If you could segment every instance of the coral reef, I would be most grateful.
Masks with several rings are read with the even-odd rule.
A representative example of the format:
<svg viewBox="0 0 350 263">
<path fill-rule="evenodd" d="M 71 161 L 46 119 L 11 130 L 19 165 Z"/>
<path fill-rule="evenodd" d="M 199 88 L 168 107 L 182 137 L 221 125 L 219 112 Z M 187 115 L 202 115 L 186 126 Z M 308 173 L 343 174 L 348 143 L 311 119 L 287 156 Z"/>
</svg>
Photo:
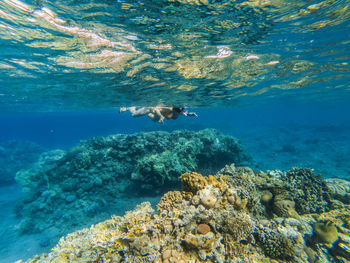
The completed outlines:
<svg viewBox="0 0 350 263">
<path fill-rule="evenodd" d="M 10 140 L 0 144 L 0 184 L 2 185 L 15 183 L 15 178 L 16 172 L 22 169 L 28 168 L 32 163 L 36 161 L 39 156 L 45 149 L 37 144 L 28 141 Z"/>
<path fill-rule="evenodd" d="M 180 177 L 184 191 L 170 191 L 163 196 L 155 212 L 147 201 L 121 217 L 114 216 L 109 220 L 63 237 L 50 253 L 34 257 L 26 262 L 231 262 L 349 262 L 350 207 L 338 200 L 337 205 L 343 207 L 335 209 L 332 205 L 335 200 L 324 203 L 326 212 L 309 211 L 309 205 L 300 201 L 299 196 L 291 191 L 299 192 L 306 187 L 301 182 L 301 177 L 317 183 L 315 188 L 320 187 L 325 191 L 322 179 L 309 170 L 294 168 L 286 173 L 279 171 L 260 172 L 256 173 L 248 167 L 237 167 L 230 165 L 223 168 L 215 175 L 204 176 L 196 172 L 185 173 Z M 313 192 L 313 198 L 306 197 L 311 202 L 324 199 L 324 192 Z M 271 212 L 271 207 L 280 207 L 281 212 Z"/>
<path fill-rule="evenodd" d="M 23 219 L 18 228 L 21 233 L 38 232 L 54 225 L 67 231 L 80 226 L 80 222 L 95 222 L 100 221 L 101 217 L 93 218 L 104 213 L 105 218 L 113 214 L 118 207 L 117 198 L 126 192 L 133 192 L 140 195 L 147 194 L 159 195 L 168 190 L 170 186 L 180 188 L 179 176 L 183 173 L 197 170 L 201 172 L 214 172 L 228 162 L 243 163 L 249 161 L 249 158 L 236 138 L 223 135 L 218 131 L 211 128 L 197 132 L 188 131 L 160 132 L 152 132 L 127 135 L 118 134 L 106 137 L 96 137 L 82 142 L 78 145 L 66 151 L 58 150 L 43 153 L 35 164 L 31 168 L 17 172 L 16 179 L 23 187 L 23 198 L 16 209 L 17 215 Z"/>
</svg>

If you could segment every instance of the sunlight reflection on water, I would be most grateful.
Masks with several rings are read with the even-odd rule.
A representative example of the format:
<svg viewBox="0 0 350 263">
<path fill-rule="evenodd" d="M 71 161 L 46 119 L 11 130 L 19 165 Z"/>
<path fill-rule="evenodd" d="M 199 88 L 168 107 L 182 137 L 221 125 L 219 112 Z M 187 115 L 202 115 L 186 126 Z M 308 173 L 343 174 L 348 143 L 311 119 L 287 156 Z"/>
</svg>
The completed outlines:
<svg viewBox="0 0 350 263">
<path fill-rule="evenodd" d="M 348 36 L 344 33 L 349 27 L 350 12 L 345 0 L 332 3 L 326 1 L 294 2 L 281 0 L 259 1 L 216 1 L 164 0 L 155 5 L 152 1 L 35 1 L 22 2 L 15 0 L 0 1 L 0 41 L 2 48 L 0 59 L 0 101 L 2 110 L 14 109 L 19 110 L 58 110 L 76 108 L 107 108 L 129 104 L 147 105 L 160 103 L 197 106 L 230 105 L 249 95 L 251 103 L 256 103 L 258 98 L 277 97 L 290 93 L 309 98 L 328 99 L 333 96 L 348 95 L 349 65 Z"/>
</svg>

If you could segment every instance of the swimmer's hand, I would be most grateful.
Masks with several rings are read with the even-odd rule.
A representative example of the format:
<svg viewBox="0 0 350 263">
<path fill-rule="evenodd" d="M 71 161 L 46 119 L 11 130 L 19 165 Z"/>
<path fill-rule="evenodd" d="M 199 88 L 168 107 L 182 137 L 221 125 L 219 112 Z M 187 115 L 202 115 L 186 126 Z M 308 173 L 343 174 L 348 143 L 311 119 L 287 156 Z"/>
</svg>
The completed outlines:
<svg viewBox="0 0 350 263">
<path fill-rule="evenodd" d="M 159 123 L 163 124 L 164 122 L 164 117 L 162 117 L 159 119 Z"/>
</svg>

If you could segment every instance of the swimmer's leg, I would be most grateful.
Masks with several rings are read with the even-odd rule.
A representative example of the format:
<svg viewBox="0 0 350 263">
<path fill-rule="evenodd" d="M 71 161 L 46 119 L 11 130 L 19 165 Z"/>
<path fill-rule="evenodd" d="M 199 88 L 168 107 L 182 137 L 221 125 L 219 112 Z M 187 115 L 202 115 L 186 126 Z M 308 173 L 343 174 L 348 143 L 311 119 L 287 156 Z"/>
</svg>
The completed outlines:
<svg viewBox="0 0 350 263">
<path fill-rule="evenodd" d="M 136 107 L 129 107 L 134 109 L 129 110 L 131 113 L 133 117 L 135 117 L 144 116 L 149 114 L 153 112 L 153 111 L 152 107 L 142 107 L 137 109 Z"/>
<path fill-rule="evenodd" d="M 120 111 L 120 113 L 130 110 L 130 108 L 135 108 L 133 107 L 120 107 L 119 113 Z"/>
<path fill-rule="evenodd" d="M 136 117 L 148 115 L 151 119 L 153 119 L 157 116 L 152 112 L 154 112 L 153 107 L 137 107 L 133 106 L 131 107 L 121 107 L 120 109 L 120 113 L 127 111 L 131 111 L 130 112 L 134 118 L 135 117 Z"/>
<path fill-rule="evenodd" d="M 149 114 L 147 113 L 151 112 L 151 107 L 137 107 L 133 106 L 131 107 L 121 107 L 120 109 L 120 113 L 127 111 L 130 111 L 133 117 L 143 116 Z"/>
</svg>

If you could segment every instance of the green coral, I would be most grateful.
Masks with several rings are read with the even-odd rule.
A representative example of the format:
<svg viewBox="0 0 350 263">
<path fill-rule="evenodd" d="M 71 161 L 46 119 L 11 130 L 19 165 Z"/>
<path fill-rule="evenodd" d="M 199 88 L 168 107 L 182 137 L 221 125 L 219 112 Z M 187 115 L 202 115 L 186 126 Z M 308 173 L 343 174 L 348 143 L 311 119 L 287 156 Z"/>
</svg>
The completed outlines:
<svg viewBox="0 0 350 263">
<path fill-rule="evenodd" d="M 132 134 L 128 135 L 120 134 L 103 137 L 95 137 L 81 143 L 67 151 L 57 150 L 42 154 L 37 162 L 28 169 L 20 171 L 15 179 L 22 185 L 24 195 L 17 208 L 17 215 L 22 218 L 24 222 L 31 221 L 36 227 L 26 228 L 25 232 L 31 229 L 33 232 L 44 229 L 52 225 L 59 225 L 68 230 L 78 222 L 84 221 L 88 224 L 98 220 L 101 213 L 111 214 L 116 208 L 115 198 L 122 193 L 131 189 L 138 194 L 159 194 L 167 190 L 169 186 L 180 185 L 179 176 L 186 171 L 190 172 L 196 170 L 210 172 L 214 172 L 221 167 L 228 161 L 238 163 L 250 160 L 237 139 L 224 135 L 215 129 L 207 129 L 197 132 L 183 130 L 170 133 L 162 131 Z"/>
<path fill-rule="evenodd" d="M 167 150 L 163 152 L 149 155 L 147 155 L 137 162 L 136 168 L 132 175 L 132 180 L 137 180 L 142 182 L 141 189 L 152 189 L 155 184 L 164 185 L 170 182 L 178 182 L 178 176 L 187 171 L 193 171 L 197 169 L 198 165 L 196 157 L 200 152 L 200 143 L 196 139 L 186 142 L 184 138 L 180 138 L 177 145 L 171 150 Z"/>
</svg>

